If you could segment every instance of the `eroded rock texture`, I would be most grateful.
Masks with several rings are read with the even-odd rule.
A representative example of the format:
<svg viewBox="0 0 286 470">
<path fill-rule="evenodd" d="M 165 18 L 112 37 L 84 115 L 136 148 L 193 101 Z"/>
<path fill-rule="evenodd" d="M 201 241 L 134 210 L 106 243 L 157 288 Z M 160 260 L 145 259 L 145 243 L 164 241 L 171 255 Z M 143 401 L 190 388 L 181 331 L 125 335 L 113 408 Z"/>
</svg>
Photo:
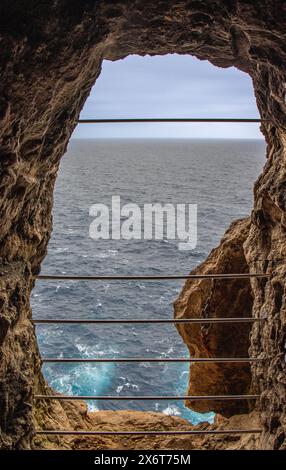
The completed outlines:
<svg viewBox="0 0 286 470">
<path fill-rule="evenodd" d="M 264 448 L 285 448 L 285 294 L 285 143 L 286 120 L 285 113 L 285 2 L 281 0 L 262 0 L 258 2 L 243 0 L 159 0 L 108 0 L 20 0 L 2 0 L 0 7 L 0 64 L 1 74 L 0 89 L 0 156 L 1 170 L 0 193 L 0 243 L 1 273 L 6 266 L 10 274 L 2 276 L 4 302 L 1 306 L 1 346 L 5 361 L 0 373 L 1 393 L 1 416 L 4 409 L 4 420 L 0 421 L 2 446 L 14 448 L 28 446 L 34 429 L 29 415 L 33 393 L 41 379 L 39 368 L 39 358 L 33 329 L 30 322 L 29 297 L 31 277 L 28 273 L 38 272 L 46 249 L 51 230 L 51 214 L 54 183 L 59 163 L 83 105 L 99 73 L 102 59 L 120 59 L 129 54 L 155 54 L 178 53 L 191 54 L 222 67 L 235 66 L 249 73 L 253 79 L 258 108 L 263 119 L 262 130 L 268 143 L 266 168 L 255 186 L 255 198 L 249 234 L 245 242 L 246 261 L 251 272 L 272 271 L 272 278 L 268 281 L 255 281 L 251 282 L 254 299 L 253 314 L 266 317 L 265 323 L 254 327 L 251 337 L 251 354 L 265 358 L 265 362 L 252 367 L 254 382 L 262 394 L 260 406 L 264 431 L 261 442 Z M 14 294 L 13 282 L 17 283 L 22 294 Z M 12 276 L 17 262 L 17 280 Z"/>
<path fill-rule="evenodd" d="M 179 319 L 184 318 L 202 318 L 211 319 L 252 316 L 252 293 L 249 279 L 213 280 L 197 279 L 199 280 L 188 279 L 175 305 L 175 317 Z M 236 323 L 198 324 L 180 323 L 177 327 L 190 352 L 191 357 L 222 358 L 233 357 L 248 358 L 249 338 L 251 323 Z M 252 385 L 250 367 L 248 363 L 195 363 L 190 365 L 190 375 L 188 395 L 231 395 L 250 394 Z M 235 222 L 226 233 L 219 246 L 211 252 L 207 259 L 202 264 L 192 271 L 192 274 L 239 273 L 247 273 L 248 269 L 243 250 L 243 244 L 249 232 L 250 223 L 248 219 Z M 244 401 L 209 401 L 187 401 L 188 406 L 199 412 L 214 411 L 229 416 L 239 413 L 248 412 L 250 404 Z"/>
<path fill-rule="evenodd" d="M 1 267 L 0 288 L 0 303 L 1 307 L 0 328 L 0 424 L 1 431 L 0 440 L 0 448 L 9 448 L 16 444 L 22 447 L 29 447 L 32 422 L 32 395 L 33 385 L 39 372 L 40 359 L 33 328 L 31 322 L 31 310 L 29 304 L 30 293 L 32 286 L 30 272 L 23 267 L 22 263 L 12 263 Z"/>
<path fill-rule="evenodd" d="M 65 401 L 60 404 L 56 401 L 50 404 L 42 403 L 43 407 L 38 408 L 35 418 L 38 427 L 45 429 L 53 429 L 72 430 L 77 429 L 105 431 L 152 431 L 156 430 L 165 431 L 177 430 L 186 431 L 199 431 L 217 429 L 252 429 L 261 427 L 258 412 L 234 416 L 228 419 L 217 416 L 215 424 L 211 425 L 206 422 L 194 427 L 187 420 L 174 416 L 167 416 L 163 413 L 131 411 L 126 410 L 114 411 L 87 412 L 86 403 Z M 197 435 L 188 436 L 184 435 L 130 436 L 114 436 L 110 435 L 94 436 L 52 436 L 38 435 L 33 441 L 33 449 L 37 450 L 48 449 L 62 449 L 85 450 L 89 449 L 130 450 L 148 449 L 195 450 L 212 450 L 216 449 L 225 450 L 236 450 L 255 449 L 259 448 L 259 434 L 250 433 L 242 435 L 236 434 L 227 436 L 215 435 L 211 436 Z"/>
</svg>

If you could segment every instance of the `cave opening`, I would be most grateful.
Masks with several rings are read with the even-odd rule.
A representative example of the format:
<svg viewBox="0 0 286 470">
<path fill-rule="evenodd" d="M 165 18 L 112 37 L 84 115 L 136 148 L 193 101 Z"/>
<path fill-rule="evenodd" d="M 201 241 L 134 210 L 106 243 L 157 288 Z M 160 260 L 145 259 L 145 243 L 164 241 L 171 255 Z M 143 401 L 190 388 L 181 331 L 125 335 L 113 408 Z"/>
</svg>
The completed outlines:
<svg viewBox="0 0 286 470">
<path fill-rule="evenodd" d="M 42 268 L 43 274 L 114 275 L 186 274 L 202 262 L 214 246 L 218 244 L 225 230 L 233 220 L 248 217 L 252 203 L 252 186 L 261 170 L 265 157 L 265 145 L 256 123 L 162 123 L 77 125 L 62 162 L 55 191 L 53 232 Z M 258 118 L 251 81 L 247 75 L 233 68 L 221 69 L 187 55 L 152 56 L 131 56 L 121 61 L 103 62 L 103 69 L 81 113 L 80 119 L 107 118 L 183 117 Z M 172 305 L 183 287 L 182 281 L 170 283 L 118 282 L 80 283 L 75 281 L 61 282 L 56 281 L 46 284 L 38 281 L 32 293 L 33 318 L 115 319 L 120 318 L 172 318 Z M 78 358 L 99 357 L 188 357 L 187 349 L 173 325 L 134 325 L 37 325 L 37 335 L 41 353 L 45 357 L 73 357 Z M 149 363 L 140 365 L 108 364 L 45 364 L 43 370 L 49 385 L 56 391 L 67 395 L 100 396 L 185 395 L 188 385 L 188 364 L 160 364 L 155 368 Z M 190 201 L 198 205 L 198 245 L 190 252 L 178 250 L 176 240 L 94 240 L 89 236 L 90 208 L 94 203 L 110 204 L 113 195 L 119 195 L 124 203 L 181 203 Z M 196 424 L 202 421 L 213 421 L 212 409 L 195 412 L 185 407 L 183 402 L 175 399 L 164 402 L 154 400 L 118 402 L 111 400 L 87 402 L 90 410 L 112 410 L 125 409 L 162 412 L 168 415 L 181 416 Z"/>
<path fill-rule="evenodd" d="M 0 118 L 1 122 L 1 303 L 1 361 L 0 446 L 4 449 L 31 449 L 36 429 L 56 428 L 58 424 L 74 429 L 91 425 L 80 406 L 75 413 L 75 404 L 35 401 L 36 393 L 47 393 L 47 385 L 41 373 L 41 359 L 31 318 L 30 295 L 45 256 L 52 228 L 53 192 L 59 164 L 83 106 L 100 72 L 103 58 L 114 61 L 135 54 L 163 55 L 168 53 L 189 54 L 223 68 L 234 66 L 251 76 L 261 120 L 261 128 L 267 143 L 267 162 L 254 188 L 254 202 L 249 226 L 245 228 L 244 253 L 248 269 L 255 273 L 266 272 L 270 275 L 268 280 L 252 283 L 253 316 L 264 316 L 264 323 L 253 325 L 251 336 L 251 353 L 259 358 L 267 356 L 267 360 L 252 364 L 252 375 L 255 386 L 261 395 L 257 405 L 262 432 L 261 439 L 241 442 L 242 448 L 285 449 L 285 306 L 285 144 L 286 119 L 285 90 L 285 5 L 283 1 L 247 2 L 243 1 L 227 2 L 221 0 L 206 2 L 183 0 L 176 2 L 127 1 L 105 2 L 69 2 L 62 0 L 55 2 L 29 2 L 29 8 L 24 8 L 23 3 L 16 0 L 12 5 L 6 1 L 1 8 L 1 84 Z M 79 440 L 67 441 L 55 438 L 44 440 L 38 435 L 38 448 L 51 448 L 51 445 L 68 448 L 78 448 Z M 129 414 L 123 414 L 133 427 L 144 429 L 147 420 L 154 427 L 151 416 L 144 412 L 140 423 Z M 179 418 L 159 415 L 167 429 L 183 425 Z M 153 438 L 141 441 L 151 448 L 169 446 L 168 442 Z M 230 448 L 229 440 L 208 440 L 212 449 Z M 137 442 L 131 439 L 127 442 L 132 449 Z M 93 426 L 102 429 L 100 422 L 96 421 Z M 227 242 L 215 252 L 230 246 Z M 115 437 L 110 445 L 119 444 Z M 188 439 L 188 450 L 194 444 Z M 180 449 L 178 439 L 173 445 Z M 112 421 L 116 430 L 119 422 Z"/>
</svg>

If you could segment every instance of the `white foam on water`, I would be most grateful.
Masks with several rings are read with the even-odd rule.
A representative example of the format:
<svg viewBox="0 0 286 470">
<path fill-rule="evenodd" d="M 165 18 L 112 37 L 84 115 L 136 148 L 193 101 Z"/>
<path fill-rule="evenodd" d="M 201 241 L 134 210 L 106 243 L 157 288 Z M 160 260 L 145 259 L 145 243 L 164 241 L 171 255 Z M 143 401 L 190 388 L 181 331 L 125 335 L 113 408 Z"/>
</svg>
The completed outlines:
<svg viewBox="0 0 286 470">
<path fill-rule="evenodd" d="M 180 416 L 181 414 L 181 413 L 176 405 L 168 405 L 162 412 L 167 415 L 174 416 Z"/>
<path fill-rule="evenodd" d="M 142 284 L 137 283 L 136 286 L 137 287 L 141 290 L 147 289 L 146 288 L 146 286 Z"/>
<path fill-rule="evenodd" d="M 60 253 L 68 251 L 69 248 L 67 247 L 60 247 L 56 248 L 50 251 L 53 251 L 57 253 Z"/>
</svg>

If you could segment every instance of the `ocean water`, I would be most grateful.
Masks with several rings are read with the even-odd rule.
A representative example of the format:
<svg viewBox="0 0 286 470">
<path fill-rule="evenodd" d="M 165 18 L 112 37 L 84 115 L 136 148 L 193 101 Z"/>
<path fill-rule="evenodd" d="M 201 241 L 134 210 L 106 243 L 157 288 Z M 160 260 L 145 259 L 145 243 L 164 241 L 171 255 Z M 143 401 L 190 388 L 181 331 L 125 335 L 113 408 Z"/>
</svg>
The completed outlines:
<svg viewBox="0 0 286 470">
<path fill-rule="evenodd" d="M 72 140 L 62 162 L 56 186 L 53 215 L 54 226 L 47 256 L 42 267 L 42 273 L 53 274 L 104 275 L 149 275 L 186 274 L 206 257 L 210 250 L 216 246 L 231 221 L 249 215 L 252 205 L 252 190 L 254 182 L 261 171 L 265 157 L 265 145 L 263 141 L 239 140 Z M 172 304 L 182 288 L 183 281 L 143 282 L 114 282 L 38 281 L 32 295 L 33 318 L 95 318 L 173 318 Z M 138 356 L 167 358 L 188 356 L 187 350 L 173 325 L 101 325 L 37 325 L 37 335 L 42 357 L 134 357 Z M 164 363 L 47 364 L 42 369 L 51 386 L 59 392 L 78 395 L 181 395 L 186 392 L 188 377 L 188 364 Z M 89 225 L 93 219 L 89 215 L 90 205 L 102 202 L 110 206 L 112 195 L 120 195 L 123 203 L 190 203 L 198 205 L 198 245 L 193 251 L 179 251 L 177 240 L 94 240 L 89 237 Z M 199 414 L 185 408 L 182 401 L 108 401 L 88 402 L 90 409 L 125 409 L 158 411 L 184 417 L 194 423 L 212 419 L 212 413 Z"/>
</svg>

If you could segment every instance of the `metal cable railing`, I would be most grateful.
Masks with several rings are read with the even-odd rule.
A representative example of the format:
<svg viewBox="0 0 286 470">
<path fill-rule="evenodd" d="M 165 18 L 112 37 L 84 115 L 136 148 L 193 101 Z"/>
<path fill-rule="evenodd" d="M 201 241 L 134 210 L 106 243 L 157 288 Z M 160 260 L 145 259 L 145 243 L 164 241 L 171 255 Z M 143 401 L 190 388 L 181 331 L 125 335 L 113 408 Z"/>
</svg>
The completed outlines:
<svg viewBox="0 0 286 470">
<path fill-rule="evenodd" d="M 265 318 L 237 317 L 233 318 L 205 318 L 171 319 L 103 319 L 36 319 L 32 320 L 34 324 L 162 324 L 182 324 L 210 324 L 233 323 L 252 323 L 261 322 L 265 321 Z"/>
<path fill-rule="evenodd" d="M 136 357 L 120 358 L 49 358 L 45 357 L 41 359 L 43 363 L 144 363 L 201 363 L 241 363 L 264 362 L 265 359 L 250 357 L 252 358 L 238 358 L 234 357 L 230 358 L 221 358 L 219 357 L 213 358 L 214 357 L 208 358 L 157 358 Z"/>
<path fill-rule="evenodd" d="M 151 281 L 194 279 L 214 279 L 218 280 L 237 279 L 267 279 L 271 275 L 266 273 L 251 273 L 219 274 L 178 275 L 160 276 L 90 276 L 56 275 L 36 275 L 35 280 L 42 280 L 109 281 L 132 281 L 136 280 Z M 239 318 L 201 318 L 179 319 L 85 319 L 34 319 L 33 324 L 138 324 L 142 323 L 151 324 L 161 323 L 178 324 L 182 323 L 205 324 L 240 323 L 248 323 L 263 322 L 265 318 L 252 318 L 243 317 Z M 97 436 L 107 435 L 118 436 L 188 435 L 233 434 L 254 434 L 261 433 L 263 429 L 249 429 L 200 430 L 168 431 L 96 431 L 44 430 L 36 430 L 37 435 L 54 435 Z M 50 395 L 35 395 L 35 400 L 147 400 L 254 400 L 258 399 L 260 395 L 217 395 L 195 396 L 83 396 Z M 251 358 L 131 358 L 44 358 L 43 363 L 55 363 L 90 362 L 94 363 L 107 362 L 180 362 L 198 363 L 202 362 L 221 362 L 232 363 L 236 362 L 253 363 L 263 361 L 264 359 L 251 357 Z M 259 123 L 268 122 L 269 119 L 245 118 L 121 118 L 119 119 L 78 119 L 79 124 L 139 123 L 249 123 Z"/>
<path fill-rule="evenodd" d="M 52 399 L 61 400 L 111 400 L 128 401 L 133 400 L 137 401 L 148 400 L 157 400 L 161 401 L 168 400 L 183 400 L 202 401 L 211 400 L 216 401 L 249 400 L 255 400 L 261 397 L 258 395 L 216 395 L 194 396 L 183 396 L 179 395 L 159 396 L 156 395 L 152 396 L 140 396 L 136 395 L 126 396 L 92 396 L 85 395 L 80 396 L 70 395 L 35 395 L 34 398 L 38 400 L 54 400 Z"/>
<path fill-rule="evenodd" d="M 86 276 L 64 275 L 36 275 L 33 277 L 37 280 L 61 280 L 66 281 L 70 280 L 83 281 L 136 281 L 155 281 L 170 280 L 203 279 L 227 280 L 232 279 L 269 278 L 272 275 L 269 273 L 232 273 L 222 274 L 218 273 L 212 274 L 208 273 L 206 274 L 182 275 L 151 276 L 153 275 L 146 276 L 142 276 L 138 275 L 134 276 L 127 276 L 121 275 L 117 276 L 113 275 L 107 276 L 92 276 L 88 275 Z"/>
<path fill-rule="evenodd" d="M 151 435 L 149 436 L 159 435 L 163 436 L 174 435 L 191 435 L 232 434 L 253 434 L 262 433 L 263 429 L 227 429 L 223 430 L 200 430 L 178 431 L 113 431 L 80 431 L 48 430 L 39 430 L 34 433 L 40 435 L 55 435 L 96 436 L 108 435 L 115 436 L 134 436 L 138 435 L 145 436 Z"/>
<path fill-rule="evenodd" d="M 73 280 L 80 281 L 138 281 L 151 281 L 190 279 L 209 279 L 213 280 L 242 279 L 270 279 L 271 273 L 218 273 L 208 274 L 182 275 L 154 276 L 86 276 L 62 275 L 36 275 L 34 279 L 42 281 L 56 280 L 65 281 Z M 251 323 L 262 322 L 266 318 L 238 317 L 228 317 L 224 318 L 201 318 L 167 319 L 92 319 L 33 319 L 33 324 L 142 324 L 178 324 L 183 323 L 198 324 Z M 46 357 L 41 360 L 45 363 L 133 363 L 205 363 L 255 363 L 265 361 L 265 359 L 252 357 L 242 358 L 235 357 L 173 358 L 162 357 L 156 358 L 136 357 L 118 358 L 50 358 Z M 202 396 L 182 395 L 176 396 L 172 395 L 164 396 L 111 396 L 103 395 L 99 396 L 89 395 L 83 396 L 48 394 L 46 395 L 35 395 L 35 400 L 95 400 L 104 401 L 116 400 L 120 401 L 143 400 L 184 400 L 199 401 L 212 400 L 217 401 L 256 400 L 261 396 L 257 394 L 233 395 L 206 395 Z M 261 433 L 262 429 L 253 429 L 196 430 L 180 431 L 93 431 L 39 430 L 35 434 L 44 435 L 70 435 L 95 436 L 110 435 L 114 436 L 159 435 L 199 435 L 222 434 L 254 434 Z M 115 122 L 113 119 L 107 122 Z M 119 122 L 127 122 L 126 119 Z M 103 120 L 96 120 L 97 123 Z"/>
<path fill-rule="evenodd" d="M 121 123 L 256 123 L 269 122 L 269 119 L 251 118 L 189 118 L 184 118 L 120 118 L 104 119 L 106 118 L 92 119 L 85 118 L 77 120 L 79 124 L 98 124 Z"/>
</svg>

